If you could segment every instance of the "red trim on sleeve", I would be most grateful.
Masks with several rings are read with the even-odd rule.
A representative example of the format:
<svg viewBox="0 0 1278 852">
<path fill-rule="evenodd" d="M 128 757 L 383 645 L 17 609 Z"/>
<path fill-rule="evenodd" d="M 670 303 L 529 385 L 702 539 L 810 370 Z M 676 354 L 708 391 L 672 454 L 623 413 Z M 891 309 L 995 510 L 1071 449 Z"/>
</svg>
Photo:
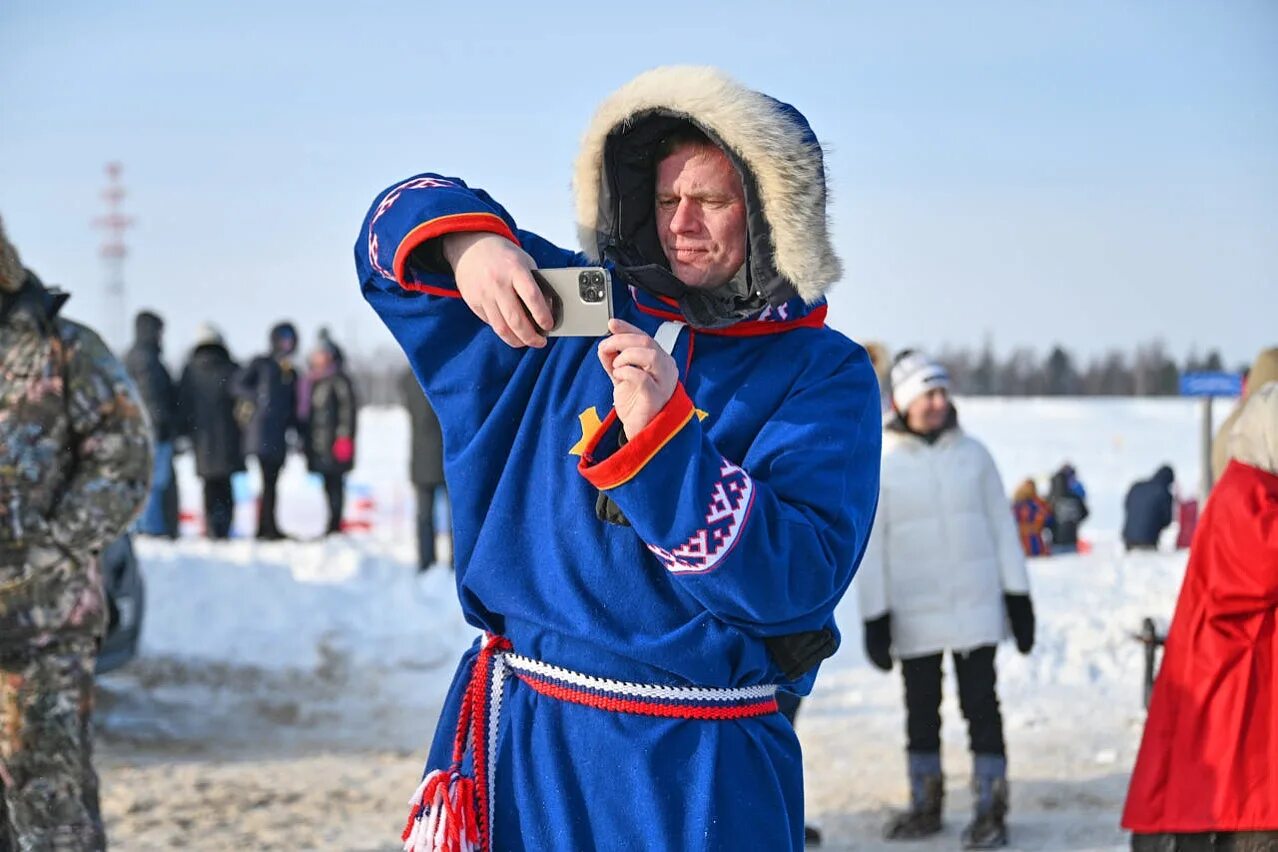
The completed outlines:
<svg viewBox="0 0 1278 852">
<path fill-rule="evenodd" d="M 401 286 L 407 290 L 445 297 L 452 298 L 461 298 L 459 293 L 454 289 L 439 287 L 413 280 L 401 281 Z"/>
<path fill-rule="evenodd" d="M 628 482 L 642 470 L 651 459 L 695 417 L 695 408 L 681 382 L 676 388 L 671 398 L 651 422 L 627 443 L 608 458 L 595 464 L 593 455 L 603 437 L 618 420 L 615 410 L 611 411 L 587 445 L 578 464 L 579 473 L 600 490 L 612 489 Z"/>
<path fill-rule="evenodd" d="M 519 245 L 519 240 L 501 217 L 492 213 L 476 212 L 440 216 L 417 225 L 402 239 L 394 254 L 393 267 L 396 281 L 406 289 L 443 295 L 457 296 L 454 292 L 416 282 L 408 282 L 405 277 L 405 268 L 411 252 L 427 241 L 450 233 L 469 232 L 486 232 L 498 234 Z"/>
</svg>

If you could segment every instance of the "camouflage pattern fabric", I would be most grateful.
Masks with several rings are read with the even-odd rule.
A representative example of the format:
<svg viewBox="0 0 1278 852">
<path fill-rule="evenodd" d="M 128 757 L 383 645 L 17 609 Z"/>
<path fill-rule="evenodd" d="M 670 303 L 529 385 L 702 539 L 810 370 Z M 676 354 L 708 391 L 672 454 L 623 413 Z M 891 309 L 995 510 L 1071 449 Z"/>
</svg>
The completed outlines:
<svg viewBox="0 0 1278 852">
<path fill-rule="evenodd" d="M 40 643 L 65 634 L 98 636 L 106 624 L 97 553 L 126 529 L 145 498 L 151 477 L 150 429 L 134 389 L 123 368 L 95 333 L 73 322 L 46 315 L 42 299 L 49 294 L 37 283 L 38 290 L 7 313 L 0 325 L 0 646 L 17 642 Z"/>
<path fill-rule="evenodd" d="M 97 641 L 107 621 L 98 557 L 102 548 L 121 534 L 143 506 L 151 476 L 150 426 L 125 370 L 93 331 L 56 316 L 65 298 L 46 289 L 28 272 L 20 289 L 0 288 L 0 747 L 0 782 L 3 816 L 0 822 L 0 850 L 94 850 L 106 848 L 98 808 L 97 779 L 92 767 L 90 717 Z"/>
<path fill-rule="evenodd" d="M 0 852 L 31 852 L 51 850 L 101 850 L 107 848 L 99 809 L 98 780 L 91 763 L 92 739 L 90 724 L 93 696 L 93 672 L 96 644 L 92 639 L 80 638 L 54 642 L 34 654 L 0 650 L 0 781 L 4 791 L 0 803 Z"/>
</svg>

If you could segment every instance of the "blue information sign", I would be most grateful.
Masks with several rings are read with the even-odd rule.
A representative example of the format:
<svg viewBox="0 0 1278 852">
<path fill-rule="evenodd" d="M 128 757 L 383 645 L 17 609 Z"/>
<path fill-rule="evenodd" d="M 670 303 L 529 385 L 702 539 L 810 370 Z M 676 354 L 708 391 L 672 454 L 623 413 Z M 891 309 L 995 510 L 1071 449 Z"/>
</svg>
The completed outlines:
<svg viewBox="0 0 1278 852">
<path fill-rule="evenodd" d="M 1242 378 L 1239 374 L 1224 372 L 1193 372 L 1180 374 L 1180 392 L 1181 396 L 1200 397 L 1236 397 L 1242 394 Z"/>
</svg>

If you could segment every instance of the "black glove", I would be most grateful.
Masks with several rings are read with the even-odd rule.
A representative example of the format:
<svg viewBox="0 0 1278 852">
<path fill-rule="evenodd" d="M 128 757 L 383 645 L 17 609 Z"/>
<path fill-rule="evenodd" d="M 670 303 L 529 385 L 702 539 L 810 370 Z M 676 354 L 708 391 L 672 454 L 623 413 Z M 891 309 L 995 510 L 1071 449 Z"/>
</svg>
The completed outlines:
<svg viewBox="0 0 1278 852">
<path fill-rule="evenodd" d="M 1004 594 L 1006 609 L 1018 650 L 1023 654 L 1028 654 L 1033 648 L 1035 636 L 1035 619 L 1032 602 L 1028 594 Z"/>
<path fill-rule="evenodd" d="M 603 491 L 598 491 L 596 502 L 596 516 L 600 520 L 610 524 L 629 527 L 630 523 L 618 505 Z M 618 431 L 617 440 L 617 450 L 626 445 L 627 438 L 623 429 Z"/>
<path fill-rule="evenodd" d="M 764 641 L 770 655 L 787 679 L 794 681 L 799 679 L 814 668 L 821 662 L 834 654 L 838 646 L 832 630 L 824 628 L 819 630 L 773 637 L 765 637 Z"/>
<path fill-rule="evenodd" d="M 864 636 L 865 648 L 867 656 L 876 667 L 886 672 L 892 670 L 893 662 L 890 651 L 891 643 L 891 617 L 889 612 L 877 618 L 866 621 L 864 625 Z"/>
</svg>

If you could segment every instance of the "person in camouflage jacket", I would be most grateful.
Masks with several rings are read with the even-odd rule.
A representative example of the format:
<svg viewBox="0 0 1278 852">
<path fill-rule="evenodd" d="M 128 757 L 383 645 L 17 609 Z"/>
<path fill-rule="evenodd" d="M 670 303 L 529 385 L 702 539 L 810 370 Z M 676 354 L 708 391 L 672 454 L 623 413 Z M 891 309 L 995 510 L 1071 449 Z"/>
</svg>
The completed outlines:
<svg viewBox="0 0 1278 852">
<path fill-rule="evenodd" d="M 22 265 L 0 226 L 0 791 L 0 850 L 105 849 L 91 749 L 90 719 L 95 649 L 107 622 L 98 558 L 100 550 L 125 530 L 143 505 L 151 477 L 152 453 L 149 424 L 124 368 L 92 330 L 58 316 L 67 296 L 48 289 Z"/>
</svg>

